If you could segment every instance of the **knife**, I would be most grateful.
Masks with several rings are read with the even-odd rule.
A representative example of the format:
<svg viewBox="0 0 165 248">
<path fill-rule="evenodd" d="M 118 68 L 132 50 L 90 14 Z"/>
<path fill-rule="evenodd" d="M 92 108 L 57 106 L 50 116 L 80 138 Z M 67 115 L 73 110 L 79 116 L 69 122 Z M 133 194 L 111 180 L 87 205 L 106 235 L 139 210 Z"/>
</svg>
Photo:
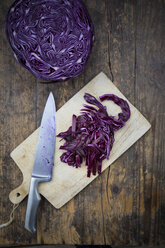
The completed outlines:
<svg viewBox="0 0 165 248">
<path fill-rule="evenodd" d="M 26 213 L 25 224 L 25 228 L 29 231 L 33 233 L 36 231 L 35 224 L 37 210 L 40 200 L 40 196 L 38 192 L 38 183 L 51 181 L 52 177 L 52 173 L 54 162 L 55 143 L 56 127 L 56 110 L 54 98 L 52 92 L 51 92 L 47 100 L 46 105 L 44 110 L 40 127 L 39 135 L 34 162 L 31 179 L 27 206 Z"/>
</svg>

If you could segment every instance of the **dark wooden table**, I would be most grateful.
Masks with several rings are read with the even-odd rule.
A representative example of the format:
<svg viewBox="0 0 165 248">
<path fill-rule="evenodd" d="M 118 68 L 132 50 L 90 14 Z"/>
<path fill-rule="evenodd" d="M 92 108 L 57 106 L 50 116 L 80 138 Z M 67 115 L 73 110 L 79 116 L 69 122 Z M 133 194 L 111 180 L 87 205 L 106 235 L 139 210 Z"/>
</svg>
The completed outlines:
<svg viewBox="0 0 165 248">
<path fill-rule="evenodd" d="M 15 214 L 15 220 L 10 226 L 0 230 L 0 244 L 20 245 L 45 244 L 86 244 L 99 245 L 104 244 L 118 246 L 134 245 L 139 246 L 146 245 L 150 246 L 165 245 L 165 122 L 165 79 L 164 75 L 165 67 L 165 17 L 165 1 L 161 0 L 138 1 L 126 0 L 84 0 L 95 26 L 95 42 L 93 52 L 83 73 L 75 79 L 62 83 L 42 84 L 43 80 L 36 79 L 16 62 L 6 38 L 4 27 L 5 16 L 13 0 L 0 0 L 0 7 L 0 223 L 7 221 L 12 207 L 8 198 L 9 192 L 21 183 L 22 179 L 21 173 L 10 157 L 10 152 L 35 130 L 39 126 L 45 102 L 50 91 L 53 91 L 58 109 L 95 76 L 101 71 L 105 72 L 114 83 L 151 123 L 152 127 L 150 131 L 134 145 L 107 170 L 72 200 L 58 211 L 44 199 L 39 208 L 37 222 L 37 235 L 32 235 L 24 229 L 24 222 L 27 199 L 21 203 Z"/>
</svg>

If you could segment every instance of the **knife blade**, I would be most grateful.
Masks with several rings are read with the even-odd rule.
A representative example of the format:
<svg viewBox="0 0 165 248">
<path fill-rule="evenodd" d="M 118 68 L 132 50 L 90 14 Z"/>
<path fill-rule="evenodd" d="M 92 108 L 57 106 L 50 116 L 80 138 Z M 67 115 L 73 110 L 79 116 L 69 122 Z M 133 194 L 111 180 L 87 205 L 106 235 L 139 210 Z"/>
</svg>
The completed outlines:
<svg viewBox="0 0 165 248">
<path fill-rule="evenodd" d="M 25 228 L 29 231 L 33 233 L 36 231 L 35 224 L 37 210 L 40 200 L 40 196 L 38 192 L 38 184 L 42 182 L 46 182 L 51 181 L 52 177 L 52 173 L 54 162 L 55 143 L 56 131 L 56 110 L 54 98 L 52 92 L 50 92 L 49 96 L 46 103 L 41 122 L 39 133 L 38 143 L 37 145 L 33 168 L 32 173 L 29 192 L 25 221 Z"/>
</svg>

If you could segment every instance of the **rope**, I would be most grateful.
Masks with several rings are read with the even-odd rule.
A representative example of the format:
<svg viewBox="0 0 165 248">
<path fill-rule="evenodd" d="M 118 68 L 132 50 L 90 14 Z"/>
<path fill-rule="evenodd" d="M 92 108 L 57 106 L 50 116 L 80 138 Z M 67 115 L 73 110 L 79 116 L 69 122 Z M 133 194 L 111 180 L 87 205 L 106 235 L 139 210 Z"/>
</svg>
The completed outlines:
<svg viewBox="0 0 165 248">
<path fill-rule="evenodd" d="M 9 221 L 0 225 L 0 229 L 8 226 L 13 222 L 14 218 L 14 213 L 16 209 L 19 205 L 20 204 L 15 204 L 14 203 L 13 208 L 10 214 L 10 218 Z"/>
</svg>

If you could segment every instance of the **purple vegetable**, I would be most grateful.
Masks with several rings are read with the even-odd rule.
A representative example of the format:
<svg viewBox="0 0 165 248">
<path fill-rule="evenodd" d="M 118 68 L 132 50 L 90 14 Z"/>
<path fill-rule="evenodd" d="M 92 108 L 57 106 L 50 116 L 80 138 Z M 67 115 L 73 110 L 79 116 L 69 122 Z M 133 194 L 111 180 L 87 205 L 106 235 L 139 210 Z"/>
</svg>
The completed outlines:
<svg viewBox="0 0 165 248">
<path fill-rule="evenodd" d="M 130 118 L 130 109 L 128 103 L 124 100 L 112 94 L 107 94 L 100 97 L 101 101 L 107 100 L 111 100 L 115 103 L 121 107 L 122 111 L 118 116 L 118 120 L 113 116 L 109 116 L 107 112 L 106 107 L 101 104 L 95 97 L 87 93 L 83 96 L 86 102 L 96 106 L 98 108 L 88 105 L 84 104 L 84 108 L 81 111 L 81 115 L 77 116 L 73 115 L 72 120 L 72 125 L 66 132 L 62 132 L 57 135 L 57 137 L 60 137 L 65 140 L 65 143 L 59 148 L 67 151 L 61 155 L 61 161 L 68 164 L 69 166 L 80 167 L 84 159 L 87 166 L 87 175 L 89 178 L 92 172 L 94 176 L 98 170 L 98 174 L 101 174 L 102 166 L 102 162 L 105 158 L 109 160 L 110 153 L 112 149 L 114 141 L 114 132 L 118 130 L 124 126 L 126 121 Z"/>
<path fill-rule="evenodd" d="M 16 0 L 11 7 L 8 13 L 6 23 L 6 30 L 8 39 L 18 62 L 34 75 L 35 77 L 47 80 L 62 81 L 75 77 L 82 72 L 89 57 L 93 45 L 94 37 L 94 30 L 93 25 L 86 8 L 81 0 Z"/>
</svg>

